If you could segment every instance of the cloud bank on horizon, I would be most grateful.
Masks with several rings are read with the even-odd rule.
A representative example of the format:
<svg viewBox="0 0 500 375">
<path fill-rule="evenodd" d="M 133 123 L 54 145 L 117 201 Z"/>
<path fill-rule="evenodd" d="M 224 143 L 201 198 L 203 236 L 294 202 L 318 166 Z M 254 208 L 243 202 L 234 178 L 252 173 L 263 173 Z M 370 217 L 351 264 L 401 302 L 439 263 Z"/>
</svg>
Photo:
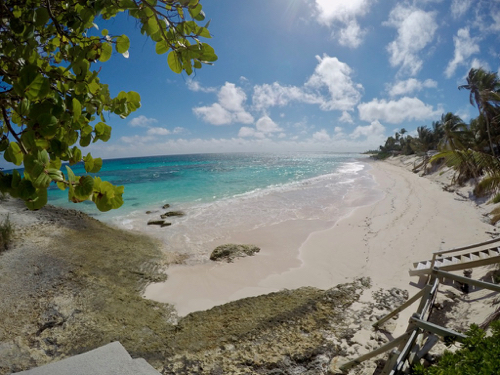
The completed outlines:
<svg viewBox="0 0 500 375">
<path fill-rule="evenodd" d="M 363 151 L 376 148 L 391 134 L 403 127 L 411 131 L 422 125 L 429 126 L 445 112 L 454 112 L 467 121 L 478 112 L 470 105 L 467 93 L 457 91 L 457 86 L 463 83 L 470 68 L 479 66 L 498 73 L 500 66 L 500 0 L 405 0 L 258 0 L 250 2 L 225 1 L 203 2 L 205 11 L 212 20 L 210 28 L 214 36 L 209 42 L 220 57 L 213 67 L 204 67 L 192 77 L 175 75 L 167 70 L 164 61 L 152 62 L 150 68 L 136 71 L 138 77 L 131 77 L 122 85 L 141 94 L 143 106 L 130 119 L 120 121 L 112 117 L 113 137 L 108 144 L 94 144 L 95 153 L 106 157 L 118 157 L 161 154 L 248 151 Z M 148 55 L 140 41 L 135 51 L 131 48 L 129 61 L 117 63 L 125 70 L 128 64 L 143 64 Z M 111 70 L 105 75 L 112 88 L 115 79 Z"/>
</svg>

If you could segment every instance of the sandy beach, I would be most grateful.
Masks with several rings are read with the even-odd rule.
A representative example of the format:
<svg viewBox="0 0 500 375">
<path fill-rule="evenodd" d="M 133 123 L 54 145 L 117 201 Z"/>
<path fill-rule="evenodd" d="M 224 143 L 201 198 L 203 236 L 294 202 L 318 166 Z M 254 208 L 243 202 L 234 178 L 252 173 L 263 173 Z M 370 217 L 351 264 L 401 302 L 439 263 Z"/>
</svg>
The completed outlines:
<svg viewBox="0 0 500 375">
<path fill-rule="evenodd" d="M 242 298 L 281 290 L 310 286 L 326 289 L 340 283 L 351 281 L 358 277 L 368 276 L 372 279 L 373 289 L 395 287 L 407 290 L 411 296 L 418 291 L 418 278 L 409 276 L 408 271 L 413 261 L 429 259 L 432 252 L 487 240 L 492 237 L 486 232 L 493 230 L 473 201 L 462 199 L 457 195 L 443 190 L 440 183 L 411 172 L 397 160 L 392 162 L 370 162 L 371 170 L 378 187 L 383 193 L 383 198 L 373 204 L 361 207 L 328 229 L 322 222 L 293 221 L 236 235 L 228 242 L 243 243 L 252 243 L 262 248 L 261 252 L 253 257 L 239 259 L 232 263 L 210 263 L 193 266 L 173 266 L 167 269 L 168 282 L 150 285 L 146 290 L 145 297 L 173 304 L 181 316 Z M 398 330 L 406 327 L 407 319 L 400 319 Z M 347 197 L 356 200 L 363 197 Z"/>
</svg>

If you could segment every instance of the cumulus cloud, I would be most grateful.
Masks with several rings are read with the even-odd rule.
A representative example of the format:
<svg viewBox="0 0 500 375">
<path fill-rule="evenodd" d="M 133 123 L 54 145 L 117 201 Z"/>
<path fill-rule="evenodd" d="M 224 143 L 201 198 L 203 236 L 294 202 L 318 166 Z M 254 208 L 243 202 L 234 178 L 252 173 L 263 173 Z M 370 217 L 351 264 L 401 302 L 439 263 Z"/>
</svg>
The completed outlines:
<svg viewBox="0 0 500 375">
<path fill-rule="evenodd" d="M 207 122 L 213 125 L 227 125 L 235 122 L 248 124 L 253 123 L 254 119 L 252 115 L 245 110 L 244 105 L 247 98 L 245 92 L 234 84 L 227 81 L 224 86 L 218 91 L 218 102 L 208 106 L 197 107 L 193 108 L 193 112 Z"/>
<path fill-rule="evenodd" d="M 366 121 L 382 120 L 383 121 L 395 124 L 399 124 L 405 121 L 412 120 L 424 120 L 434 118 L 442 113 L 441 109 L 435 111 L 432 106 L 424 103 L 417 98 L 404 97 L 400 99 L 388 101 L 375 99 L 367 103 L 362 103 L 358 105 L 359 115 L 360 119 Z"/>
<path fill-rule="evenodd" d="M 352 48 L 356 48 L 359 47 L 367 31 L 361 29 L 359 25 L 355 20 L 350 20 L 346 27 L 340 30 L 339 35 L 339 43 L 344 46 Z"/>
<path fill-rule="evenodd" d="M 247 127 L 241 127 L 238 136 L 241 137 L 249 137 L 264 138 L 267 136 L 273 135 L 274 133 L 278 133 L 284 130 L 277 124 L 268 116 L 262 116 L 256 123 L 255 128 Z M 284 134 L 279 134 L 279 137 L 283 137 L 287 135 Z"/>
<path fill-rule="evenodd" d="M 338 33 L 334 31 L 334 35 L 338 35 L 338 40 L 341 45 L 356 49 L 361 43 L 366 31 L 361 29 L 356 18 L 366 15 L 373 0 L 315 0 L 316 9 L 318 17 L 318 22 L 326 26 L 338 29 Z"/>
<path fill-rule="evenodd" d="M 339 119 L 340 122 L 348 123 L 352 123 L 354 122 L 352 118 L 351 114 L 350 114 L 346 111 L 344 111 Z"/>
<path fill-rule="evenodd" d="M 436 12 L 426 12 L 415 7 L 398 4 L 391 12 L 388 21 L 384 24 L 396 28 L 398 32 L 397 38 L 386 47 L 390 55 L 390 64 L 394 67 L 400 66 L 401 72 L 416 75 L 422 67 L 422 61 L 418 54 L 433 40 L 437 29 Z"/>
<path fill-rule="evenodd" d="M 149 127 L 153 124 L 157 123 L 158 122 L 156 119 L 152 118 L 148 118 L 143 115 L 141 115 L 137 117 L 130 120 L 128 124 L 133 127 Z"/>
<path fill-rule="evenodd" d="M 334 110 L 351 111 L 360 100 L 363 86 L 354 82 L 351 77 L 353 73 L 352 69 L 347 64 L 340 61 L 335 57 L 331 57 L 325 54 L 323 57 L 316 56 L 318 63 L 313 74 L 308 79 L 303 87 L 291 86 L 285 86 L 278 83 L 258 85 L 254 86 L 254 92 L 252 98 L 253 105 L 256 110 L 265 110 L 270 107 L 277 106 L 284 106 L 294 101 L 311 104 L 318 104 L 322 110 Z"/>
<path fill-rule="evenodd" d="M 452 16 L 456 19 L 462 16 L 468 11 L 472 4 L 472 0 L 453 0 L 451 6 L 451 12 Z"/>
<path fill-rule="evenodd" d="M 338 110 L 347 111 L 352 110 L 354 106 L 358 103 L 361 97 L 361 92 L 363 88 L 361 84 L 356 84 L 352 81 L 351 76 L 353 72 L 349 65 L 340 61 L 335 57 L 330 57 L 324 53 L 323 57 L 315 56 L 319 63 L 314 72 L 305 84 L 305 88 L 314 91 L 321 99 L 320 108 L 324 110 Z"/>
<path fill-rule="evenodd" d="M 364 126 L 357 126 L 354 131 L 350 134 L 350 138 L 355 139 L 357 139 L 361 137 L 378 137 L 382 136 L 383 137 L 385 132 L 385 128 L 378 120 L 374 120 L 370 125 Z"/>
<path fill-rule="evenodd" d="M 454 54 L 454 58 L 449 62 L 445 71 L 446 78 L 450 78 L 454 74 L 456 70 L 459 65 L 466 65 L 469 58 L 474 54 L 480 51 L 479 43 L 479 38 L 471 37 L 470 34 L 469 28 L 463 28 L 458 30 L 457 35 L 453 37 L 455 49 Z"/>
<path fill-rule="evenodd" d="M 388 88 L 389 95 L 393 97 L 403 95 L 409 94 L 420 91 L 425 88 L 437 88 L 437 82 L 431 79 L 428 79 L 424 81 L 420 81 L 414 78 L 407 79 L 409 80 L 398 81 L 393 85 Z"/>
<path fill-rule="evenodd" d="M 147 134 L 150 135 L 167 135 L 171 134 L 171 131 L 165 128 L 161 127 L 152 127 L 147 130 Z"/>
<path fill-rule="evenodd" d="M 206 92 L 204 93 L 216 92 L 217 90 L 216 88 L 212 87 L 203 87 L 199 82 L 192 79 L 188 79 L 186 82 L 186 84 L 189 90 L 196 92 Z"/>
<path fill-rule="evenodd" d="M 331 140 L 331 139 L 329 135 L 325 129 L 321 129 L 320 131 L 314 133 L 312 137 L 315 140 L 321 142 L 327 142 Z"/>
</svg>

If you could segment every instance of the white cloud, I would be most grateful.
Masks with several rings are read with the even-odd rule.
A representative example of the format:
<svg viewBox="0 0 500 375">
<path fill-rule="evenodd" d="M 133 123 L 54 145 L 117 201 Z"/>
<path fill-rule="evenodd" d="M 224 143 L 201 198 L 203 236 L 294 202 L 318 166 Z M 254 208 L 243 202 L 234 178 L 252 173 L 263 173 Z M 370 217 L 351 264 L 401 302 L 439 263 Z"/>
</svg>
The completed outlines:
<svg viewBox="0 0 500 375">
<path fill-rule="evenodd" d="M 200 117 L 205 121 L 213 125 L 224 125 L 231 124 L 233 120 L 232 114 L 224 108 L 218 103 L 215 103 L 210 106 L 206 106 L 193 108 L 193 112 L 199 117 Z"/>
<path fill-rule="evenodd" d="M 346 23 L 354 17 L 363 15 L 367 13 L 369 9 L 370 1 L 368 0 L 315 0 L 316 6 L 318 13 L 318 21 L 326 25 L 330 25 L 336 21 L 340 21 Z"/>
<path fill-rule="evenodd" d="M 252 98 L 253 105 L 256 110 L 264 110 L 270 107 L 277 106 L 286 106 L 289 102 L 294 101 L 302 102 L 312 104 L 318 104 L 322 101 L 317 96 L 307 92 L 301 88 L 294 86 L 281 86 L 277 81 L 272 84 L 254 85 L 254 92 Z"/>
<path fill-rule="evenodd" d="M 184 132 L 186 130 L 182 127 L 175 127 L 173 131 L 174 134 L 179 134 Z"/>
<path fill-rule="evenodd" d="M 212 92 L 216 92 L 217 90 L 216 88 L 210 87 L 203 87 L 199 82 L 192 79 L 188 79 L 186 82 L 186 84 L 189 90 L 196 92 L 203 92 L 207 93 Z"/>
<path fill-rule="evenodd" d="M 422 82 L 414 78 L 409 78 L 411 79 L 401 81 L 397 81 L 394 85 L 390 86 L 388 90 L 390 96 L 397 96 L 409 94 L 420 91 L 425 88 L 437 88 L 437 82 L 433 80 L 429 79 Z"/>
<path fill-rule="evenodd" d="M 268 116 L 262 116 L 256 123 L 256 128 L 248 127 L 241 127 L 238 136 L 241 137 L 254 137 L 262 139 L 268 136 L 273 135 L 273 133 L 278 133 L 284 130 L 277 124 Z M 286 137 L 284 133 L 277 135 L 281 138 Z"/>
<path fill-rule="evenodd" d="M 354 131 L 350 134 L 350 138 L 355 139 L 357 139 L 361 137 L 383 137 L 385 132 L 385 128 L 379 121 L 375 120 L 370 125 L 364 126 L 357 126 Z"/>
<path fill-rule="evenodd" d="M 147 134 L 150 135 L 167 135 L 171 134 L 171 131 L 165 128 L 159 127 L 152 127 L 147 130 Z"/>
<path fill-rule="evenodd" d="M 340 122 L 349 123 L 353 123 L 353 120 L 351 114 L 350 115 L 347 111 L 343 111 L 342 115 L 339 119 Z"/>
<path fill-rule="evenodd" d="M 148 118 L 145 116 L 141 115 L 135 118 L 134 118 L 129 121 L 129 125 L 133 127 L 148 127 L 158 122 L 156 119 L 152 118 Z"/>
<path fill-rule="evenodd" d="M 361 97 L 361 92 L 363 88 L 361 84 L 355 84 L 351 78 L 352 70 L 347 64 L 340 61 L 335 57 L 330 57 L 324 53 L 323 57 L 315 56 L 319 63 L 313 74 L 308 80 L 305 85 L 306 89 L 313 89 L 322 100 L 319 107 L 324 110 L 338 110 L 347 111 L 352 110 L 359 101 Z M 327 94 L 323 91 L 327 89 Z"/>
<path fill-rule="evenodd" d="M 123 142 L 129 144 L 142 144 L 150 142 L 156 140 L 156 138 L 152 136 L 145 136 L 135 135 L 133 136 L 123 136 L 119 139 Z M 143 153 L 146 154 L 148 153 Z"/>
<path fill-rule="evenodd" d="M 474 54 L 480 51 L 479 43 L 479 38 L 471 37 L 470 34 L 469 28 L 463 28 L 458 30 L 457 35 L 453 37 L 455 48 L 454 57 L 449 63 L 445 71 L 446 78 L 450 78 L 454 74 L 458 66 L 467 64 L 467 59 Z"/>
<path fill-rule="evenodd" d="M 311 104 L 318 104 L 322 110 L 334 110 L 351 111 L 360 100 L 363 88 L 361 84 L 354 83 L 351 78 L 353 71 L 348 65 L 340 61 L 335 57 L 331 57 L 327 55 L 322 55 L 324 57 L 316 56 L 318 63 L 313 74 L 309 78 L 303 87 L 291 86 L 284 86 L 278 83 L 258 85 L 254 86 L 254 92 L 252 98 L 253 105 L 256 110 L 265 110 L 270 107 L 277 106 L 284 106 L 294 101 Z"/>
<path fill-rule="evenodd" d="M 263 116 L 257 121 L 256 125 L 256 129 L 260 132 L 267 134 L 278 132 L 281 132 L 283 129 L 278 126 L 271 118 L 267 116 Z"/>
<path fill-rule="evenodd" d="M 367 103 L 358 104 L 359 116 L 361 120 L 368 121 L 380 120 L 395 124 L 399 124 L 405 121 L 412 120 L 424 120 L 434 118 L 442 113 L 441 109 L 435 111 L 432 106 L 424 103 L 417 98 L 402 97 L 401 99 L 388 101 L 375 99 Z"/>
<path fill-rule="evenodd" d="M 329 135 L 325 129 L 321 129 L 320 131 L 314 133 L 312 137 L 315 140 L 321 142 L 327 142 L 331 140 L 331 139 Z"/>
<path fill-rule="evenodd" d="M 264 134 L 264 133 L 256 131 L 256 129 L 255 128 L 247 127 L 241 127 L 238 134 L 238 137 L 246 138 L 247 137 L 253 137 L 261 139 L 267 138 L 266 137 Z"/>
<path fill-rule="evenodd" d="M 344 46 L 352 48 L 358 48 L 362 42 L 362 40 L 366 33 L 366 31 L 361 29 L 359 25 L 355 20 L 351 20 L 344 29 L 341 29 L 339 33 L 339 43 Z"/>
<path fill-rule="evenodd" d="M 357 48 L 361 43 L 366 31 L 361 29 L 356 19 L 368 13 L 370 6 L 374 1 L 372 0 L 315 0 L 316 9 L 319 23 L 329 27 L 335 27 L 340 30 L 333 35 L 339 35 L 339 44 L 353 48 Z"/>
<path fill-rule="evenodd" d="M 391 11 L 388 21 L 384 24 L 397 28 L 398 32 L 397 38 L 386 47 L 390 55 L 390 63 L 393 67 L 400 66 L 403 73 L 408 73 L 411 75 L 416 75 L 422 67 L 422 61 L 418 54 L 433 40 L 437 29 L 436 12 L 426 12 L 420 9 L 413 7 L 406 7 L 403 5 L 399 4 Z"/>
<path fill-rule="evenodd" d="M 193 112 L 207 122 L 213 125 L 227 125 L 235 122 L 248 124 L 253 122 L 254 120 L 253 116 L 244 109 L 244 103 L 247 97 L 243 90 L 232 83 L 226 82 L 224 86 L 218 91 L 218 102 L 213 104 L 210 106 L 197 107 L 193 108 Z"/>
<path fill-rule="evenodd" d="M 469 67 L 477 69 L 482 68 L 482 69 L 487 71 L 491 71 L 491 67 L 490 66 L 487 62 L 474 58 L 471 63 L 471 66 Z"/>
<path fill-rule="evenodd" d="M 469 9 L 472 4 L 472 0 L 453 0 L 451 6 L 451 11 L 453 18 L 457 19 L 458 18 L 464 15 Z"/>
</svg>

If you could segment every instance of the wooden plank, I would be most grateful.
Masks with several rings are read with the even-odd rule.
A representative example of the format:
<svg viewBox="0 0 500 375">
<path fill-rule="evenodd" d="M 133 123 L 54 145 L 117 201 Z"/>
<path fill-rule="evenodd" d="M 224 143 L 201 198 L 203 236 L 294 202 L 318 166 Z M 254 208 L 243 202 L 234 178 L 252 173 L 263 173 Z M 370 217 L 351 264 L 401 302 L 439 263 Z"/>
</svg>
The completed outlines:
<svg viewBox="0 0 500 375">
<path fill-rule="evenodd" d="M 474 268 L 488 265 L 498 263 L 500 262 L 500 255 L 493 257 L 489 257 L 485 254 L 481 252 L 481 259 L 468 262 L 459 263 L 455 264 L 441 265 L 440 266 L 439 261 L 436 261 L 436 267 L 443 270 L 452 271 L 461 270 L 469 268 Z M 418 269 L 420 270 L 410 269 L 408 274 L 411 276 L 425 275 L 431 272 L 429 267 L 424 269 Z"/>
<path fill-rule="evenodd" d="M 457 281 L 461 283 L 475 286 L 480 288 L 485 289 L 491 290 L 500 293 L 500 285 L 482 281 L 458 275 L 443 271 L 439 269 L 434 269 L 432 273 L 438 277 L 443 277 Z"/>
<path fill-rule="evenodd" d="M 394 368 L 397 362 L 398 357 L 400 353 L 399 351 L 395 350 L 393 350 L 389 355 L 389 357 L 380 375 L 388 375 L 390 371 Z"/>
<path fill-rule="evenodd" d="M 418 327 L 432 333 L 439 335 L 443 337 L 452 337 L 456 340 L 461 342 L 467 337 L 460 333 L 435 324 L 427 321 L 424 321 L 420 319 L 415 317 L 411 317 L 410 322 L 414 323 Z"/>
<path fill-rule="evenodd" d="M 405 340 L 412 335 L 412 331 L 409 331 L 387 343 L 375 350 L 359 357 L 344 364 L 339 367 L 341 371 L 346 371 L 351 368 L 356 366 L 362 362 L 387 351 L 397 346 L 400 342 Z"/>
<path fill-rule="evenodd" d="M 431 286 L 427 285 L 412 297 L 400 306 L 394 310 L 372 325 L 373 327 L 377 327 L 381 325 L 391 318 L 411 305 L 420 298 L 421 298 L 424 293 L 429 290 L 430 290 Z"/>
<path fill-rule="evenodd" d="M 496 237 L 498 238 L 482 242 L 469 245 L 461 247 L 451 249 L 447 250 L 434 252 L 433 254 L 440 255 L 458 251 L 465 250 L 481 246 L 486 245 L 500 241 L 500 237 Z"/>
</svg>

